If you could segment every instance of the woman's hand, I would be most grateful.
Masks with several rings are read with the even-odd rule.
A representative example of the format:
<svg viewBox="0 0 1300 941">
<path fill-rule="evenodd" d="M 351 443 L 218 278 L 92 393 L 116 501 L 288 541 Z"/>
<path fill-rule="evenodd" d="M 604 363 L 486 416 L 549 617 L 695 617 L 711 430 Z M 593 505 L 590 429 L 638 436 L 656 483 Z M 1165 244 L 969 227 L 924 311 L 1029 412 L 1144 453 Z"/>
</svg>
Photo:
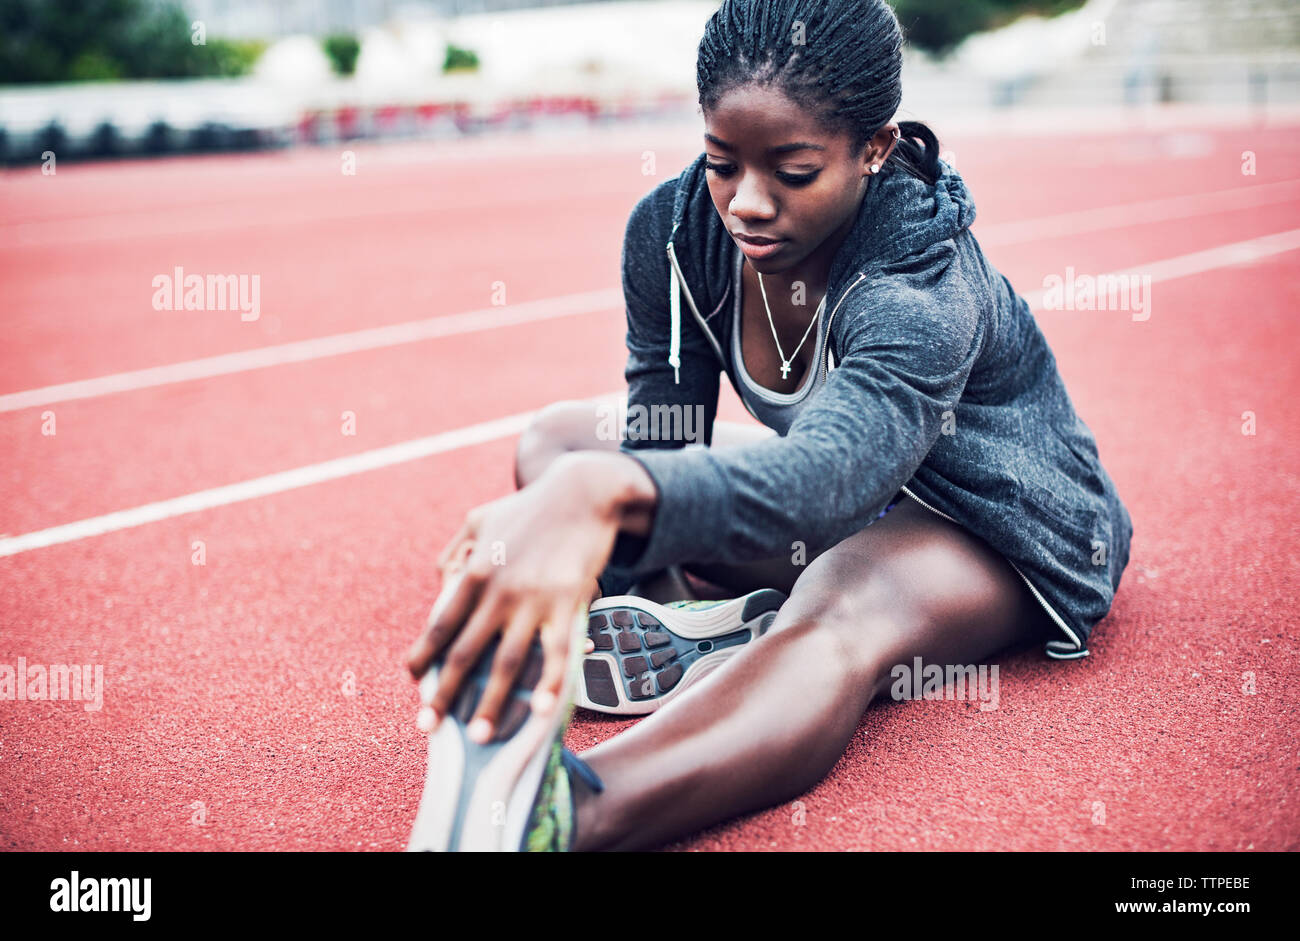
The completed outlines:
<svg viewBox="0 0 1300 941">
<path fill-rule="evenodd" d="M 437 558 L 444 585 L 459 580 L 444 604 L 432 613 L 427 626 L 408 654 L 407 665 L 417 680 L 446 648 L 431 706 L 434 716 L 424 718 L 428 732 L 447 714 L 465 677 L 493 637 L 501 636 L 485 690 L 469 727 L 469 736 L 480 743 L 488 741 L 538 631 L 544 648 L 544 667 L 532 699 L 533 710 L 544 713 L 554 708 L 562 688 L 570 643 L 579 641 L 574 620 L 591 597 L 596 577 L 607 564 L 620 526 L 616 506 L 593 493 L 591 475 L 577 469 L 586 465 L 560 458 L 533 484 L 505 497 L 474 508 Z"/>
</svg>

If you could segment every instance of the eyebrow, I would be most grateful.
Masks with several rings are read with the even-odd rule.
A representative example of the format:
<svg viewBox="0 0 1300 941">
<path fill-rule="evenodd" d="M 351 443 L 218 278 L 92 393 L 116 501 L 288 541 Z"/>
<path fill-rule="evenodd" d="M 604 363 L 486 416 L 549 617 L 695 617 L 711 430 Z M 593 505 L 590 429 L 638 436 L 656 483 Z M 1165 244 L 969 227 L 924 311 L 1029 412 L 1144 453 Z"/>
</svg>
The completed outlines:
<svg viewBox="0 0 1300 941">
<path fill-rule="evenodd" d="M 778 155 L 804 149 L 812 149 L 822 151 L 827 150 L 824 146 L 809 142 L 793 142 L 773 147 L 768 149 L 767 154 Z M 706 140 L 723 149 L 732 150 L 732 146 L 726 142 L 709 133 L 704 134 Z"/>
</svg>

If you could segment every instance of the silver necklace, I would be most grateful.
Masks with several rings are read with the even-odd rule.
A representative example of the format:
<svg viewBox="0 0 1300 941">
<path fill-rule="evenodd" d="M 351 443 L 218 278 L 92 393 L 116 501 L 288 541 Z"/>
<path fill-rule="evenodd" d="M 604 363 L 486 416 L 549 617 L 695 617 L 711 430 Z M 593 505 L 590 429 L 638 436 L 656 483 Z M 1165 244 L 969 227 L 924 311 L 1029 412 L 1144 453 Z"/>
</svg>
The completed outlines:
<svg viewBox="0 0 1300 941">
<path fill-rule="evenodd" d="M 778 352 L 782 359 L 781 371 L 783 380 L 788 379 L 791 366 L 791 361 L 795 358 L 806 339 L 814 323 L 818 320 L 821 310 L 820 302 L 809 325 L 795 350 L 790 357 L 786 358 L 781 348 L 766 295 L 761 273 L 756 272 L 764 304 Z"/>
</svg>

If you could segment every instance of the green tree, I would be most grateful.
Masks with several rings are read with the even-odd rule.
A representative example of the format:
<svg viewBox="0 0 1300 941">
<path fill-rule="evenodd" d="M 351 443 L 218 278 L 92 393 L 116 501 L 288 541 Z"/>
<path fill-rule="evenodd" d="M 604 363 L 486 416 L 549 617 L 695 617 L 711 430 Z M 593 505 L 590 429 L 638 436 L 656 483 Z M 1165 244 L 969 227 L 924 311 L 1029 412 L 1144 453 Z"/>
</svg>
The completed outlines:
<svg viewBox="0 0 1300 941">
<path fill-rule="evenodd" d="M 190 20 L 180 6 L 138 0 L 3 0 L 0 4 L 0 84 L 117 79 L 141 79 L 239 75 L 248 72 L 266 45 L 258 41 L 235 41 L 206 36 L 205 44 L 193 45 Z"/>
<path fill-rule="evenodd" d="M 360 49 L 360 44 L 356 36 L 351 34 L 335 34 L 326 37 L 322 43 L 323 49 L 330 60 L 335 73 L 346 76 L 354 73 Z"/>
<path fill-rule="evenodd" d="M 447 43 L 443 67 L 444 72 L 463 70 L 476 70 L 479 66 L 478 56 L 473 51 L 459 47 L 451 43 Z"/>
<path fill-rule="evenodd" d="M 945 55 L 971 34 L 1005 25 L 1028 13 L 1052 16 L 1083 6 L 1084 0 L 956 0 L 890 0 L 909 42 L 916 47 L 937 55 Z"/>
</svg>

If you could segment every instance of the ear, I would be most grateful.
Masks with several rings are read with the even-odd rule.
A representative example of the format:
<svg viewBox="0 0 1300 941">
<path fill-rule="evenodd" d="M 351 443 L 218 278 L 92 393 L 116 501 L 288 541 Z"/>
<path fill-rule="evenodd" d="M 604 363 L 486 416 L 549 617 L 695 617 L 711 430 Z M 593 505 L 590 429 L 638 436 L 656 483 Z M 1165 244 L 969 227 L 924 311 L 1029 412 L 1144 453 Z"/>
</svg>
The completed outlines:
<svg viewBox="0 0 1300 941">
<path fill-rule="evenodd" d="M 884 136 L 883 152 L 881 156 L 880 162 L 884 163 L 892 153 L 901 138 L 901 132 L 898 124 L 894 123 L 890 123 L 880 130 L 879 134 Z"/>
<path fill-rule="evenodd" d="M 893 122 L 881 128 L 874 137 L 869 140 L 864 150 L 864 176 L 869 178 L 877 175 L 893 151 L 901 136 L 899 126 Z"/>
</svg>

